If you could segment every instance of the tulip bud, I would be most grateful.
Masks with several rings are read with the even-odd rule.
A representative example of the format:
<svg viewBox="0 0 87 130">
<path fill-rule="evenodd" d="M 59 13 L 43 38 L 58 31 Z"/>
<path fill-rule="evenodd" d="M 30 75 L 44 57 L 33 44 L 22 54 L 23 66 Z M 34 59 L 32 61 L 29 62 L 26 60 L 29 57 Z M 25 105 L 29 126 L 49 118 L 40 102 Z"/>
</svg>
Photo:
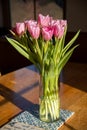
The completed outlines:
<svg viewBox="0 0 87 130">
<path fill-rule="evenodd" d="M 25 30 L 25 24 L 23 23 L 16 23 L 16 25 L 14 29 L 16 34 L 20 36 L 24 34 Z"/>
<path fill-rule="evenodd" d="M 67 22 L 64 20 L 58 20 L 54 21 L 52 25 L 54 29 L 54 36 L 58 38 L 61 38 L 64 34 L 65 27 L 67 26 Z"/>
<path fill-rule="evenodd" d="M 49 27 L 45 27 L 43 28 L 42 29 L 42 33 L 43 39 L 47 41 L 52 39 L 53 33 L 53 28 Z"/>
<path fill-rule="evenodd" d="M 29 21 L 25 21 L 25 24 L 28 31 L 32 37 L 32 38 L 37 39 L 39 38 L 40 32 L 40 28 L 36 21 L 30 20 Z"/>
<path fill-rule="evenodd" d="M 39 26 L 40 25 L 43 27 L 45 27 L 49 25 L 51 20 L 51 17 L 48 16 L 50 15 L 44 16 L 41 14 L 39 14 L 38 19 Z"/>
</svg>

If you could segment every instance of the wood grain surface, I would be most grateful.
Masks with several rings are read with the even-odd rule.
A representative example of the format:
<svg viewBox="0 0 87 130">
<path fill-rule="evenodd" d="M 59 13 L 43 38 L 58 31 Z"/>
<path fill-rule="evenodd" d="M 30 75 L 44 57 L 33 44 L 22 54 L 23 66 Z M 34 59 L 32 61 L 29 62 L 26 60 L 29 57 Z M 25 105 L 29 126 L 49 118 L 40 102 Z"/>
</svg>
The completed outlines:
<svg viewBox="0 0 87 130">
<path fill-rule="evenodd" d="M 28 110 L 28 111 L 32 109 L 32 105 L 33 106 L 39 103 L 39 74 L 34 66 L 33 65 L 31 66 L 25 67 L 13 72 L 7 74 L 0 77 L 0 127 L 2 126 L 9 121 L 18 114 L 23 111 Z M 60 94 L 61 108 L 64 109 L 70 110 L 75 112 L 75 114 L 58 130 L 87 130 L 87 64 L 72 63 L 68 63 L 64 68 L 61 74 L 60 79 Z"/>
</svg>

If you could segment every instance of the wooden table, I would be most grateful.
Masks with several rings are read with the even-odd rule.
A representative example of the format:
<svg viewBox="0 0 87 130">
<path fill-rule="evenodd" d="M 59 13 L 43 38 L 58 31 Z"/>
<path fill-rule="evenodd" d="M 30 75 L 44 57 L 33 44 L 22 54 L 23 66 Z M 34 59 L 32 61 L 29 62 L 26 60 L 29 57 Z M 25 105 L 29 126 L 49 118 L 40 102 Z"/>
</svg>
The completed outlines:
<svg viewBox="0 0 87 130">
<path fill-rule="evenodd" d="M 4 125 L 6 123 L 15 116 L 21 112 L 28 109 L 29 107 L 30 109 L 32 105 L 37 104 L 38 104 L 39 94 L 39 75 L 37 72 L 35 67 L 33 66 L 29 66 L 7 74 L 0 77 L 0 126 Z M 61 104 L 61 108 L 70 110 L 75 112 L 75 114 L 59 129 L 62 130 L 87 130 L 87 87 L 87 64 L 70 63 L 68 64 L 67 64 L 61 74 L 60 79 L 60 94 Z"/>
</svg>

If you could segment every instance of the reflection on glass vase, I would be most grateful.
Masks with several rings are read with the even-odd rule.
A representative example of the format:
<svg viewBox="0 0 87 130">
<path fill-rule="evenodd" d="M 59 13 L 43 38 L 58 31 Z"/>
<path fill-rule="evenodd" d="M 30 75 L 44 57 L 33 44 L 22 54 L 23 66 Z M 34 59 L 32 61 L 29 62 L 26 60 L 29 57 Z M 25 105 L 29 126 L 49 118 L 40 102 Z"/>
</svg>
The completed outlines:
<svg viewBox="0 0 87 130">
<path fill-rule="evenodd" d="M 59 119 L 60 107 L 60 100 L 59 95 L 58 80 L 58 74 L 57 74 L 53 72 L 49 73 L 50 72 L 45 72 L 44 75 L 40 75 L 40 91 L 39 89 L 40 97 L 40 102 L 39 100 L 40 105 L 39 112 L 40 120 L 44 121 L 45 122 L 51 122 L 55 121 Z"/>
</svg>

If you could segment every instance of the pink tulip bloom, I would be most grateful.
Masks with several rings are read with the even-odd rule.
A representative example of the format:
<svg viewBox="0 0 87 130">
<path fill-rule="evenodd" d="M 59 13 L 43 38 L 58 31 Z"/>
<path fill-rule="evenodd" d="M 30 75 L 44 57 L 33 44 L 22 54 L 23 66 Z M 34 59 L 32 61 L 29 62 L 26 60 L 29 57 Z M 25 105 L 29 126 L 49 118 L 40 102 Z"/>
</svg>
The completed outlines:
<svg viewBox="0 0 87 130">
<path fill-rule="evenodd" d="M 43 39 L 47 41 L 52 39 L 53 33 L 53 28 L 49 27 L 45 27 L 43 28 L 42 29 L 42 33 Z"/>
<path fill-rule="evenodd" d="M 64 28 L 63 28 L 59 25 L 55 25 L 54 28 L 54 36 L 58 38 L 61 38 L 62 37 L 64 32 Z"/>
<path fill-rule="evenodd" d="M 67 25 L 67 20 L 60 20 L 60 23 L 62 27 L 66 27 Z"/>
<path fill-rule="evenodd" d="M 37 21 L 31 20 L 27 20 L 23 23 L 25 23 L 26 30 L 29 26 L 33 25 L 31 26 L 36 26 L 37 25 Z"/>
<path fill-rule="evenodd" d="M 32 20 L 28 20 L 30 21 L 25 21 L 25 25 L 27 29 L 32 37 L 32 38 L 37 39 L 39 38 L 40 34 L 40 28 L 36 21 Z"/>
<path fill-rule="evenodd" d="M 52 18 L 51 22 L 51 26 L 57 25 L 61 25 L 62 27 L 65 26 L 63 27 L 67 26 L 67 21 L 65 20 L 53 20 Z"/>
<path fill-rule="evenodd" d="M 52 26 L 60 24 L 60 20 L 54 20 L 52 19 L 50 23 L 51 27 Z"/>
<path fill-rule="evenodd" d="M 52 21 L 52 26 L 54 29 L 54 36 L 58 38 L 61 38 L 64 34 L 65 27 L 67 26 L 67 22 L 64 20 L 56 20 Z"/>
<path fill-rule="evenodd" d="M 16 23 L 16 25 L 13 31 L 18 35 L 20 36 L 24 34 L 25 30 L 25 24 L 23 23 Z"/>
<path fill-rule="evenodd" d="M 41 14 L 39 14 L 38 19 L 39 26 L 40 25 L 43 27 L 49 26 L 50 22 L 52 18 L 50 17 L 48 16 L 50 15 L 44 16 Z"/>
</svg>

